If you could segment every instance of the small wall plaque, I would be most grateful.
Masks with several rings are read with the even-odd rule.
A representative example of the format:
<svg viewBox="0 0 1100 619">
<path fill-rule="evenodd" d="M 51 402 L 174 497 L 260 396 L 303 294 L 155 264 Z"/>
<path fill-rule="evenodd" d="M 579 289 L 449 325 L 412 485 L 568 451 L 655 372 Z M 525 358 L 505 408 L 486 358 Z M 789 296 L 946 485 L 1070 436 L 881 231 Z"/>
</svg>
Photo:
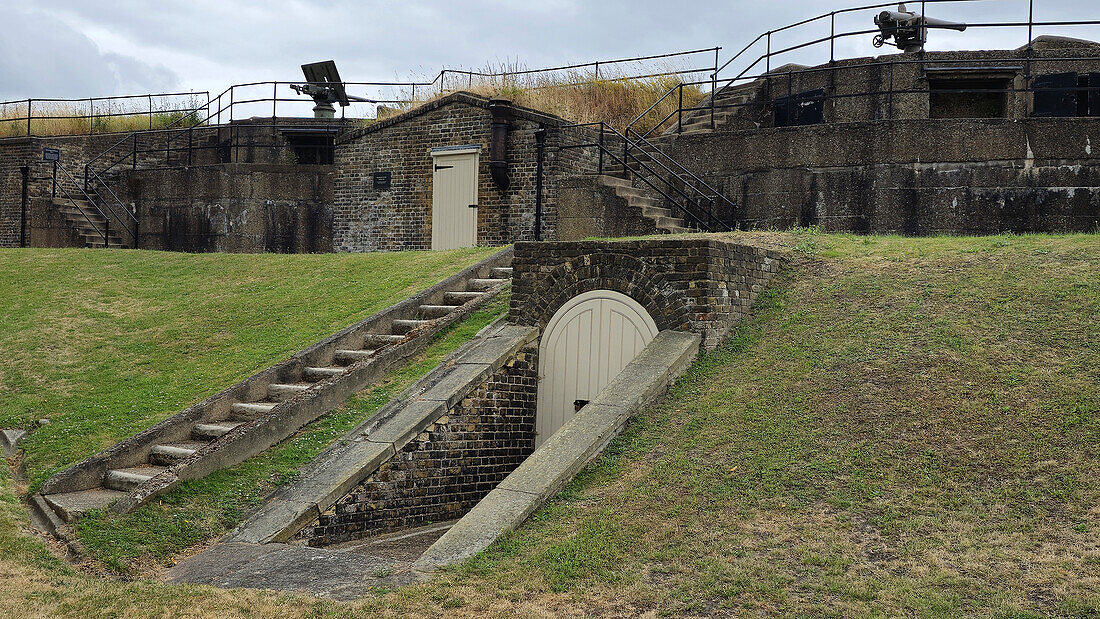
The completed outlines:
<svg viewBox="0 0 1100 619">
<path fill-rule="evenodd" d="M 60 161 L 60 150 L 55 148 L 43 148 L 43 161 Z"/>
<path fill-rule="evenodd" d="M 388 171 L 383 172 L 373 172 L 373 189 L 386 190 L 391 189 L 392 174 Z"/>
</svg>

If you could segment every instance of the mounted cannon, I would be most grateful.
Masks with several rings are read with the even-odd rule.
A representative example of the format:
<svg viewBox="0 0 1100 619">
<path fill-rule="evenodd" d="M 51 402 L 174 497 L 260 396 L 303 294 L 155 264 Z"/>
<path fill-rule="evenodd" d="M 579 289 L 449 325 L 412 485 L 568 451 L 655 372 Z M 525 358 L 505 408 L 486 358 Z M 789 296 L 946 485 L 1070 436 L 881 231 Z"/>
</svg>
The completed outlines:
<svg viewBox="0 0 1100 619">
<path fill-rule="evenodd" d="M 874 17 L 874 22 L 880 28 L 880 33 L 874 37 L 873 42 L 874 47 L 879 48 L 888 42 L 906 53 L 910 53 L 922 51 L 927 40 L 927 32 L 929 27 L 933 28 L 948 29 L 959 31 L 965 31 L 968 26 L 964 23 L 954 22 L 927 17 L 918 13 L 906 10 L 905 4 L 898 4 L 898 11 L 883 11 Z"/>
<path fill-rule="evenodd" d="M 348 95 L 333 60 L 319 62 L 302 65 L 302 71 L 308 83 L 302 85 L 294 84 L 289 87 L 296 92 L 310 96 L 315 101 L 314 113 L 316 119 L 330 119 L 335 117 L 334 103 L 338 103 L 343 107 L 349 106 L 352 101 L 359 102 L 376 103 L 372 100 Z"/>
</svg>

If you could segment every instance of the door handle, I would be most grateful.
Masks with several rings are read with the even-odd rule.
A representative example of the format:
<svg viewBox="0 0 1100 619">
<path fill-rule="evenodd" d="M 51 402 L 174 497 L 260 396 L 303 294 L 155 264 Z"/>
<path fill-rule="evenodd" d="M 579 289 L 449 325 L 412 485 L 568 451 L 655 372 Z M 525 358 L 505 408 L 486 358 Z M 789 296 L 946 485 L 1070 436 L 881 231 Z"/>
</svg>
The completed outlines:
<svg viewBox="0 0 1100 619">
<path fill-rule="evenodd" d="M 478 204 L 471 204 L 467 206 L 470 208 L 474 208 L 474 209 L 478 208 Z"/>
<path fill-rule="evenodd" d="M 437 171 L 448 169 L 451 169 L 455 166 L 451 165 L 435 165 L 434 169 Z"/>
</svg>

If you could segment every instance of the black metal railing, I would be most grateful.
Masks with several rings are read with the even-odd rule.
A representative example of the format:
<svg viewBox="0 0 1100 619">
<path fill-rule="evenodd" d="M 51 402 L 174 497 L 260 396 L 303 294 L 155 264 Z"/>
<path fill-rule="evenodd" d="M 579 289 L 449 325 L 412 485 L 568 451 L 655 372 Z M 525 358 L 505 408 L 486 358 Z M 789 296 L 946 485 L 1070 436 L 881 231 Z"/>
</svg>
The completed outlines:
<svg viewBox="0 0 1100 619">
<path fill-rule="evenodd" d="M 565 150 L 584 148 L 596 149 L 596 173 L 601 175 L 610 171 L 621 172 L 624 178 L 642 185 L 657 193 L 672 212 L 683 219 L 687 226 L 705 231 L 726 231 L 732 229 L 729 223 L 738 206 L 649 141 L 631 139 L 605 122 L 566 125 L 562 128 L 566 135 L 560 148 Z M 715 212 L 720 205 L 727 214 L 724 218 Z"/>
<path fill-rule="evenodd" d="M 137 130 L 136 124 L 144 124 L 146 129 L 159 128 L 186 116 L 198 108 L 209 103 L 210 93 L 206 91 L 194 92 L 156 93 L 103 97 L 65 98 L 34 98 L 0 102 L 0 137 L 24 137 L 111 133 Z M 116 119 L 127 119 L 130 126 L 120 131 Z"/>
<path fill-rule="evenodd" d="M 786 80 L 789 85 L 798 77 L 835 70 L 837 41 L 849 38 L 879 34 L 880 28 L 837 31 L 837 17 L 856 12 L 895 7 L 895 2 L 866 5 L 837 10 L 762 33 L 719 66 L 707 80 L 681 83 L 668 91 L 627 126 L 626 133 L 638 133 L 644 137 L 674 125 L 677 132 L 682 132 L 685 115 L 697 117 L 701 112 L 712 130 L 716 128 L 716 115 L 721 111 L 759 104 L 759 102 L 721 103 L 719 99 L 725 91 L 763 81 L 768 82 L 769 90 L 772 80 Z M 1018 29 L 1027 33 L 1022 72 L 1025 78 L 1023 88 L 999 88 L 995 92 L 1034 93 L 1034 69 L 1037 64 L 1080 60 L 1080 57 L 1035 57 L 1033 46 L 1035 29 L 1062 27 L 1099 26 L 1100 20 L 1035 20 L 1035 0 L 1026 0 L 1026 20 L 967 22 L 967 29 Z M 890 82 L 887 88 L 842 93 L 824 92 L 824 100 L 862 98 L 885 95 L 891 104 L 897 95 L 925 93 L 929 90 L 898 89 L 893 86 L 893 66 L 959 63 L 958 59 L 929 58 L 923 49 L 911 57 L 899 56 L 888 60 L 844 65 L 845 69 L 876 65 L 890 67 Z M 827 66 L 786 69 L 779 73 L 775 73 L 776 59 L 788 57 L 794 53 L 828 43 L 829 55 Z M 828 35 L 811 36 L 799 42 L 775 48 L 772 41 L 777 34 L 790 32 L 803 27 L 828 25 Z M 701 105 L 683 106 L 683 89 L 692 87 L 709 87 L 710 93 Z M 925 0 L 909 4 L 912 8 L 920 5 L 919 13 L 925 16 L 928 5 L 971 4 L 982 0 Z M 646 117 L 668 99 L 678 102 L 672 111 L 656 123 Z M 971 56 L 967 59 L 974 62 L 1006 61 L 1004 57 L 992 55 L 988 58 Z M 943 30 L 951 27 L 929 23 L 920 26 L 929 30 Z M 961 89 L 956 92 L 979 94 L 989 89 Z M 651 127 L 643 132 L 636 129 L 643 121 Z M 732 68 L 737 72 L 731 75 L 721 75 Z M 765 48 L 754 57 L 751 51 Z"/>
<path fill-rule="evenodd" d="M 54 176 L 52 193 L 55 199 L 59 188 L 63 196 L 80 214 L 102 240 L 104 248 L 110 248 L 110 218 L 102 210 L 62 163 L 54 161 L 54 170 L 62 172 L 62 182 L 58 185 L 56 173 Z M 85 203 L 99 215 L 103 222 L 102 228 L 96 223 L 88 213 L 72 195 L 69 190 L 71 187 L 83 197 Z"/>
</svg>

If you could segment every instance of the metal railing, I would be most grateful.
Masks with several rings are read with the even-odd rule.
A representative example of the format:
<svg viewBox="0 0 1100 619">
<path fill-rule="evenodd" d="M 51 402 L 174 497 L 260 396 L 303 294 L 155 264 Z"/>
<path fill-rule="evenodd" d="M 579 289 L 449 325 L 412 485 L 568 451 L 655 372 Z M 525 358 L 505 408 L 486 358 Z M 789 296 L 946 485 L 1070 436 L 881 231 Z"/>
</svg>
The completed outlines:
<svg viewBox="0 0 1100 619">
<path fill-rule="evenodd" d="M 716 128 L 717 111 L 746 106 L 753 103 L 719 103 L 719 98 L 728 90 L 763 80 L 785 79 L 790 84 L 796 77 L 835 70 L 837 40 L 879 34 L 880 28 L 837 31 L 837 16 L 856 12 L 895 7 L 896 3 L 888 2 L 837 10 L 762 33 L 719 66 L 708 80 L 682 83 L 671 89 L 628 125 L 626 133 L 637 132 L 635 127 L 662 103 L 671 98 L 679 103 L 664 118 L 640 135 L 647 137 L 674 119 L 677 132 L 682 131 L 685 113 L 705 112 L 712 130 Z M 1027 36 L 1023 70 L 1025 81 L 1023 88 L 998 89 L 997 92 L 1033 93 L 1033 66 L 1038 63 L 1076 60 L 1080 58 L 1035 58 L 1033 50 L 1034 30 L 1043 28 L 1093 26 L 1100 25 L 1100 20 L 1036 20 L 1034 16 L 1035 1 L 1027 0 L 1027 18 L 1011 21 L 966 22 L 967 29 L 1026 29 Z M 886 95 L 893 104 L 893 96 L 929 92 L 893 88 L 893 65 L 951 63 L 959 60 L 929 58 L 923 49 L 919 52 L 878 62 L 843 65 L 846 69 L 875 65 L 891 66 L 890 84 L 885 91 L 880 89 L 848 93 L 824 92 L 824 100 Z M 829 65 L 774 72 L 775 59 L 822 44 L 829 45 Z M 777 48 L 772 47 L 774 35 L 813 25 L 828 26 L 828 34 Z M 710 94 L 702 105 L 683 106 L 683 88 L 710 86 Z M 984 0 L 925 0 L 910 3 L 910 9 L 920 5 L 919 12 L 925 16 L 928 5 L 970 4 Z M 723 72 L 742 60 L 746 65 L 731 76 L 722 76 Z M 1005 61 L 1000 56 L 986 59 L 970 57 L 971 62 Z M 927 30 L 948 29 L 944 26 L 925 24 Z M 983 89 L 961 89 L 956 92 L 982 93 Z M 751 56 L 752 50 L 763 48 L 759 55 Z"/>
<path fill-rule="evenodd" d="M 0 137 L 20 137 L 74 135 L 109 133 L 136 130 L 138 124 L 145 124 L 147 129 L 175 121 L 194 111 L 198 107 L 195 102 L 205 100 L 204 106 L 209 103 L 210 93 L 206 91 L 194 92 L 156 93 L 103 97 L 65 98 L 35 98 L 0 102 Z M 121 118 L 129 119 L 131 126 L 121 129 L 112 125 L 112 120 Z"/>
<path fill-rule="evenodd" d="M 80 184 L 62 163 L 55 161 L 54 166 L 55 172 L 59 170 L 63 173 L 62 182 L 60 186 L 61 192 L 70 205 L 75 208 L 96 233 L 100 236 L 103 242 L 103 248 L 110 248 L 110 218 L 104 213 L 87 192 L 83 190 Z M 104 222 L 102 230 L 72 196 L 69 191 L 69 186 L 80 192 L 86 202 Z M 52 191 L 55 198 L 59 187 L 55 173 Z M 64 182 L 65 178 L 69 181 L 68 185 Z"/>
<path fill-rule="evenodd" d="M 728 220 L 715 215 L 715 207 L 721 204 L 732 217 L 738 206 L 647 140 L 634 141 L 604 122 L 567 125 L 563 127 L 563 132 L 580 133 L 580 141 L 563 140 L 560 149 L 597 148 L 596 172 L 601 175 L 610 170 L 607 158 L 620 168 L 625 179 L 638 181 L 662 197 L 673 213 L 681 217 L 688 226 L 706 231 L 727 231 L 732 229 Z"/>
</svg>

